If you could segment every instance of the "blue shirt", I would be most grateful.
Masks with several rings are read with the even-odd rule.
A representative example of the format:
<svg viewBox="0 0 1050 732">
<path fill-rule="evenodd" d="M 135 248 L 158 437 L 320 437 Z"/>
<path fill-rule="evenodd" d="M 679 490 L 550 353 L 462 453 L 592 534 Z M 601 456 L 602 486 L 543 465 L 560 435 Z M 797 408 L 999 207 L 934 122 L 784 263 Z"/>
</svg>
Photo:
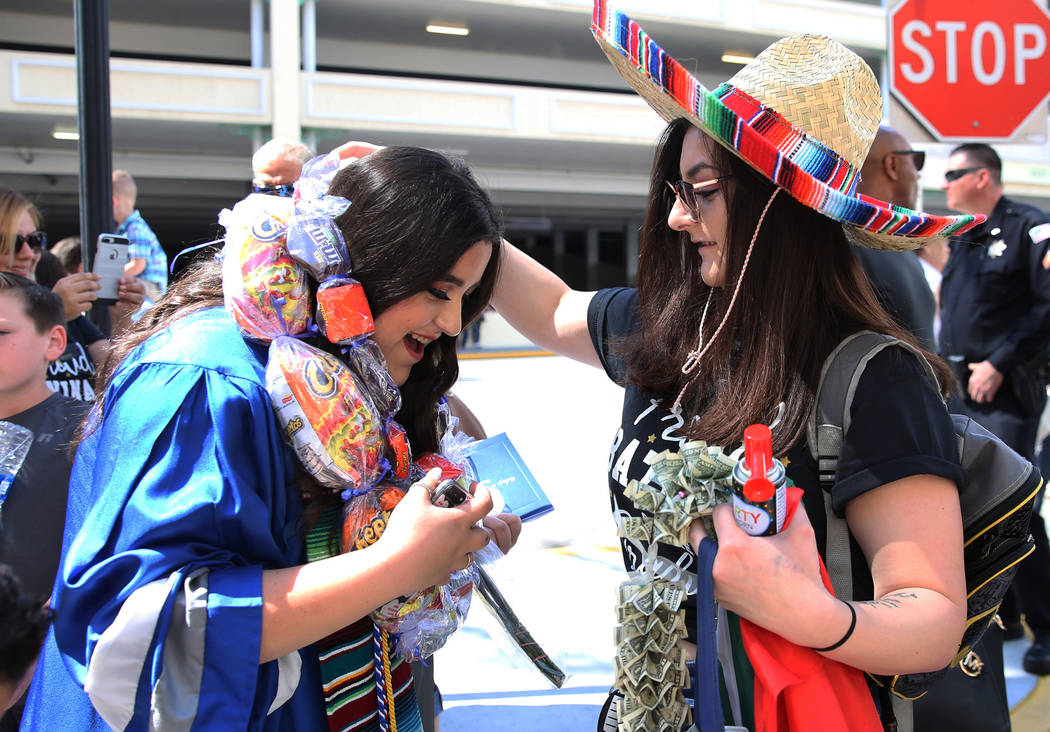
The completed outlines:
<svg viewBox="0 0 1050 732">
<path fill-rule="evenodd" d="M 118 228 L 117 233 L 129 239 L 129 253 L 131 258 L 145 260 L 145 268 L 139 276 L 156 284 L 162 293 L 166 290 L 168 282 L 168 263 L 166 255 L 155 234 L 136 208 Z"/>
<path fill-rule="evenodd" d="M 124 360 L 107 388 L 105 411 L 94 432 L 81 444 L 73 467 L 61 564 L 53 596 L 57 619 L 45 642 L 22 723 L 24 730 L 148 730 L 152 721 L 162 729 L 201 730 L 327 730 L 316 652 L 312 646 L 260 666 L 262 571 L 304 563 L 304 543 L 300 530 L 301 498 L 293 482 L 295 457 L 283 441 L 265 386 L 266 348 L 246 342 L 221 307 L 190 314 L 146 341 Z"/>
</svg>

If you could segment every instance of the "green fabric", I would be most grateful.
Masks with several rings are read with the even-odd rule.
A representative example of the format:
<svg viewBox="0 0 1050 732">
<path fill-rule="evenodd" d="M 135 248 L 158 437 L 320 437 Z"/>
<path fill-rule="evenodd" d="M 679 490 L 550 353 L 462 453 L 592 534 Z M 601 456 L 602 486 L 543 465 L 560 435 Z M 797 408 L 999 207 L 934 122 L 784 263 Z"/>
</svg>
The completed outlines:
<svg viewBox="0 0 1050 732">
<path fill-rule="evenodd" d="M 749 730 L 755 730 L 754 713 L 754 672 L 743 646 L 739 616 L 727 611 L 728 625 L 731 642 L 733 661 L 736 671 L 736 684 L 740 702 L 742 719 L 741 723 Z"/>
</svg>

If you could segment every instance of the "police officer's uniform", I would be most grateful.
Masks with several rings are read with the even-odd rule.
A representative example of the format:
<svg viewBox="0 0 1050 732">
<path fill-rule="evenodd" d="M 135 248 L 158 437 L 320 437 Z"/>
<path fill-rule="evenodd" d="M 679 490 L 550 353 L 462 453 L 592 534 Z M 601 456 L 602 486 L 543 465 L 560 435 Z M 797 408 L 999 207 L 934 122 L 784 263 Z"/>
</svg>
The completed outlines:
<svg viewBox="0 0 1050 732">
<path fill-rule="evenodd" d="M 1002 197 L 985 223 L 967 233 L 962 240 L 953 240 L 941 287 L 941 316 L 940 351 L 953 367 L 963 395 L 950 401 L 952 411 L 963 413 L 976 420 L 1029 460 L 1033 458 L 1038 420 L 1046 399 L 1045 383 L 1024 393 L 1025 375 L 1031 388 L 1039 381 L 1031 377 L 1045 365 L 1050 336 L 1050 216 L 1039 209 Z M 1032 523 L 1037 552 L 1021 563 L 1015 584 L 1029 625 L 1036 636 L 1050 634 L 1050 556 L 1045 525 L 1037 510 Z M 978 404 L 967 397 L 968 364 L 990 361 L 1005 377 L 992 403 Z"/>
</svg>

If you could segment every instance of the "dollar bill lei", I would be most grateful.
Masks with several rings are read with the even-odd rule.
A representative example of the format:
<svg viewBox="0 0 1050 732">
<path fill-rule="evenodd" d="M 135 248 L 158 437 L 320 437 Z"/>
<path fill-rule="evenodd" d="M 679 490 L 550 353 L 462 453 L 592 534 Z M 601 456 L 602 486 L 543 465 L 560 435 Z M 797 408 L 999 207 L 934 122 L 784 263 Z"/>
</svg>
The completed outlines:
<svg viewBox="0 0 1050 732">
<path fill-rule="evenodd" d="M 681 690 L 690 682 L 685 657 L 677 641 L 686 639 L 685 615 L 682 603 L 687 591 L 682 583 L 655 577 L 654 565 L 659 544 L 687 547 L 689 527 L 694 519 L 702 519 L 710 535 L 715 535 L 711 518 L 714 506 L 730 499 L 735 456 L 726 455 L 720 446 L 709 446 L 702 440 L 685 441 L 678 451 L 666 450 L 645 460 L 651 467 L 643 481 L 630 480 L 624 493 L 645 515 L 622 518 L 619 529 L 621 536 L 644 543 L 648 548 L 642 567 L 618 587 L 617 624 L 615 632 L 616 656 L 614 660 L 615 684 L 625 695 L 620 701 L 618 728 L 624 732 L 677 732 L 690 723 L 690 710 Z"/>
</svg>

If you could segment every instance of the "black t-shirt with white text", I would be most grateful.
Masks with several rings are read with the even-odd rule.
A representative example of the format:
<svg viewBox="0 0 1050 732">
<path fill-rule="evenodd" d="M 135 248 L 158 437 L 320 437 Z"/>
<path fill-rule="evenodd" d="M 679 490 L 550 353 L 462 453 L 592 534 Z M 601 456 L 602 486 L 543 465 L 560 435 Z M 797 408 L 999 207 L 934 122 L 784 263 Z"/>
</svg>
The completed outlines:
<svg viewBox="0 0 1050 732">
<path fill-rule="evenodd" d="M 67 346 L 62 355 L 48 366 L 47 385 L 53 391 L 74 399 L 91 402 L 95 399 L 94 384 L 96 366 L 88 350 L 88 346 L 106 337 L 88 318 L 82 315 L 66 323 L 67 339 Z"/>
</svg>

